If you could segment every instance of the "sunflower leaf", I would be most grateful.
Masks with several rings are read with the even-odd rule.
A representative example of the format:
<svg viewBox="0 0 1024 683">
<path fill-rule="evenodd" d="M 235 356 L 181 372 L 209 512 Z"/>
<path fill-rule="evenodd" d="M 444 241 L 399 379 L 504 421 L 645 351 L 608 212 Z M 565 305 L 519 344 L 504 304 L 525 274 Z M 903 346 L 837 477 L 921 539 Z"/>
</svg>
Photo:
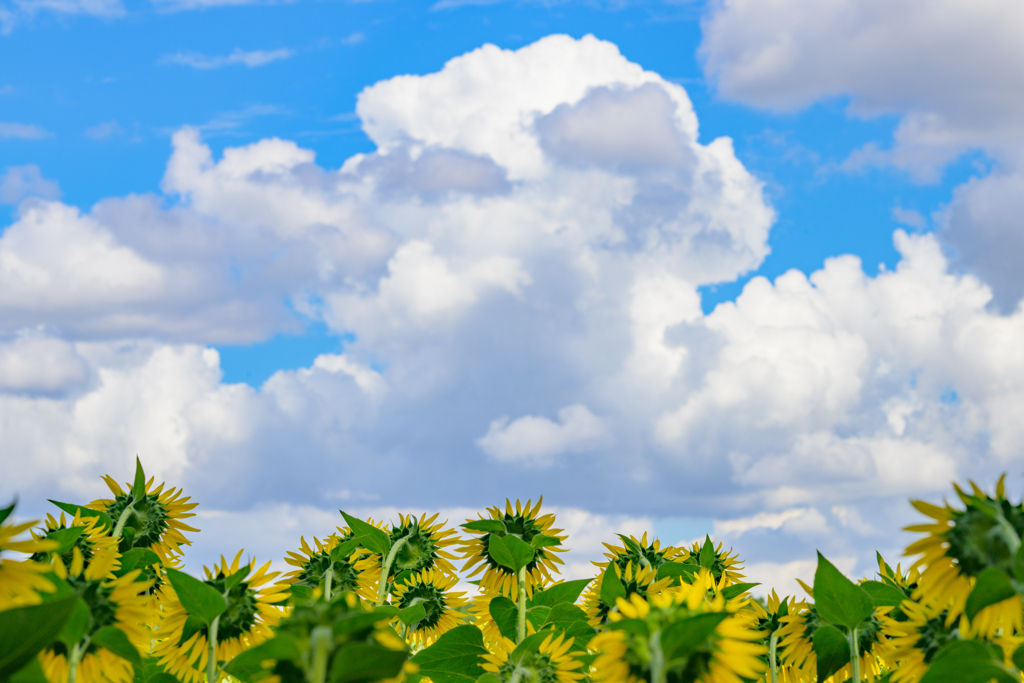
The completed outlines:
<svg viewBox="0 0 1024 683">
<path fill-rule="evenodd" d="M 146 478 L 144 470 L 141 464 L 141 461 L 137 455 L 137 465 L 135 473 L 134 482 L 130 493 L 132 498 L 136 501 L 141 501 L 146 494 Z"/>
<path fill-rule="evenodd" d="M 121 557 L 121 565 L 119 569 L 114 572 L 115 576 L 122 576 L 135 569 L 149 567 L 160 562 L 159 556 L 154 552 L 148 549 L 142 548 L 134 548 L 124 553 Z"/>
<path fill-rule="evenodd" d="M 1024 670 L 1024 645 L 1020 645 L 1014 652 L 1012 656 L 1012 660 L 1015 666 L 1020 670 Z"/>
<path fill-rule="evenodd" d="M 867 581 L 859 585 L 871 596 L 875 607 L 886 606 L 899 606 L 902 601 L 907 598 L 903 591 L 886 583 L 877 581 Z"/>
<path fill-rule="evenodd" d="M 550 637 L 551 633 L 543 632 L 528 636 L 509 654 L 509 661 L 519 664 L 530 654 L 538 651 L 541 645 L 546 638 Z"/>
<path fill-rule="evenodd" d="M 515 570 L 515 559 L 507 545 L 504 538 L 491 534 L 488 540 L 488 554 L 498 565 Z"/>
<path fill-rule="evenodd" d="M 104 527 L 108 530 L 113 530 L 114 525 L 110 518 L 106 513 L 81 506 L 73 504 L 64 503 L 52 500 L 48 500 L 53 504 L 62 510 L 72 515 L 79 513 L 81 517 L 95 517 L 99 519 L 99 526 Z"/>
<path fill-rule="evenodd" d="M 1018 549 L 1015 555 L 1013 565 L 1013 571 L 1016 579 L 1020 582 L 1024 582 L 1024 543 Z"/>
<path fill-rule="evenodd" d="M 994 679 L 1000 683 L 1019 683 L 1019 675 L 1013 675 L 994 659 L 991 652 L 981 642 L 970 640 L 958 640 L 950 643 L 937 652 L 924 676 L 920 679 L 920 683 L 987 683 Z"/>
<path fill-rule="evenodd" d="M 0 510 L 0 525 L 8 518 L 15 508 L 16 504 L 14 501 L 9 506 Z"/>
<path fill-rule="evenodd" d="M 542 591 L 535 592 L 530 603 L 533 607 L 544 605 L 551 607 L 561 604 L 574 604 L 586 587 L 594 579 L 582 579 L 580 580 L 562 582 L 551 586 Z"/>
<path fill-rule="evenodd" d="M 555 537 L 539 534 L 532 538 L 530 544 L 535 550 L 544 547 L 561 545 L 561 540 Z"/>
<path fill-rule="evenodd" d="M 92 614 L 87 603 L 83 599 L 78 598 L 58 634 L 57 639 L 65 645 L 69 649 L 79 642 L 85 635 L 89 629 L 90 624 L 92 620 Z"/>
<path fill-rule="evenodd" d="M 399 618 L 405 626 L 410 626 L 422 620 L 426 617 L 426 606 L 422 603 L 418 603 L 399 610 Z"/>
<path fill-rule="evenodd" d="M 626 598 L 626 592 L 621 580 L 614 570 L 615 565 L 611 562 L 603 574 L 600 592 L 601 602 L 610 607 L 616 605 L 616 599 L 621 597 Z"/>
<path fill-rule="evenodd" d="M 81 536 L 85 529 L 83 526 L 73 526 L 63 529 L 56 530 L 46 535 L 47 539 L 55 541 L 59 543 L 59 547 L 52 552 L 62 555 L 70 550 L 75 543 Z"/>
<path fill-rule="evenodd" d="M 706 535 L 706 539 L 701 548 L 698 559 L 700 567 L 707 568 L 713 568 L 716 554 L 714 545 L 709 535 Z"/>
<path fill-rule="evenodd" d="M 6 679 L 6 683 L 49 683 L 41 667 L 40 661 L 37 657 L 31 659 L 28 664 L 16 672 Z M 3 676 L 0 676 L 1 681 Z"/>
<path fill-rule="evenodd" d="M 435 683 L 472 683 L 485 672 L 480 665 L 483 656 L 489 653 L 484 646 L 482 633 L 479 628 L 473 625 L 463 625 L 450 630 L 441 636 L 435 643 L 416 654 L 411 661 L 419 666 L 421 675 L 429 677 Z"/>
<path fill-rule="evenodd" d="M 330 556 L 331 562 L 340 563 L 347 560 L 354 551 L 363 545 L 364 536 L 355 536 L 344 542 L 338 545 L 331 551 Z"/>
<path fill-rule="evenodd" d="M 966 601 L 965 612 L 971 621 L 984 608 L 1017 595 L 1007 575 L 997 567 L 988 567 L 980 572 L 977 576 L 976 583 Z"/>
<path fill-rule="evenodd" d="M 533 607 L 529 607 L 526 612 L 526 617 L 535 629 L 539 630 L 543 627 L 549 616 L 552 609 L 553 608 L 542 605 Z"/>
<path fill-rule="evenodd" d="M 819 552 L 814 584 L 814 595 L 818 613 L 826 622 L 852 630 L 873 615 L 874 603 L 870 594 L 847 578 Z"/>
<path fill-rule="evenodd" d="M 32 660 L 39 651 L 53 643 L 67 618 L 79 599 L 76 594 L 61 599 L 30 606 L 11 609 L 0 612 L 0 681 L 18 671 Z"/>
<path fill-rule="evenodd" d="M 227 603 L 225 599 L 216 589 L 201 581 L 183 572 L 168 567 L 166 569 L 167 575 L 182 605 L 189 614 L 199 619 L 206 625 L 212 624 L 213 620 L 227 609 Z"/>
<path fill-rule="evenodd" d="M 516 536 L 508 535 L 503 539 L 506 547 L 512 555 L 513 560 L 513 564 L 512 568 L 517 572 L 534 561 L 536 551 L 534 547 L 522 540 Z"/>
<path fill-rule="evenodd" d="M 813 647 L 817 661 L 817 674 L 819 682 L 824 681 L 850 662 L 850 645 L 843 633 L 836 626 L 824 625 L 815 630 L 812 637 Z"/>
<path fill-rule="evenodd" d="M 657 577 L 658 580 L 668 577 L 679 577 L 685 583 L 692 583 L 695 575 L 699 567 L 693 564 L 678 562 L 667 562 L 658 568 Z"/>
<path fill-rule="evenodd" d="M 355 536 L 366 537 L 361 539 L 361 545 L 378 554 L 385 558 L 390 550 L 391 544 L 391 540 L 387 533 L 362 520 L 347 514 L 343 510 L 339 510 Z"/>
<path fill-rule="evenodd" d="M 248 575 L 252 569 L 252 565 L 250 564 L 242 567 L 230 576 L 225 579 L 225 590 L 229 591 L 238 586 Z"/>
<path fill-rule="evenodd" d="M 464 529 L 475 531 L 488 532 L 505 532 L 504 524 L 500 520 L 486 519 L 475 520 L 469 521 L 461 525 Z"/>
<path fill-rule="evenodd" d="M 114 626 L 105 626 L 91 636 L 91 642 L 130 662 L 134 665 L 141 663 L 141 659 L 138 651 L 122 630 Z"/>
<path fill-rule="evenodd" d="M 631 538 L 622 534 L 616 534 L 623 543 L 625 549 L 639 555 L 643 553 L 643 549 Z"/>
<path fill-rule="evenodd" d="M 687 656 L 705 644 L 708 638 L 722 621 L 731 615 L 727 612 L 713 612 L 698 615 L 681 621 L 676 622 L 665 628 L 661 635 L 661 645 L 667 661 L 671 661 L 680 657 Z"/>
<path fill-rule="evenodd" d="M 551 608 L 542 629 L 553 629 L 564 632 L 566 636 L 576 638 L 574 649 L 585 649 L 587 644 L 596 631 L 588 622 L 587 614 L 576 605 L 562 603 Z"/>
<path fill-rule="evenodd" d="M 488 672 L 479 677 L 476 681 L 476 683 L 502 683 L 500 678 L 496 674 Z"/>
<path fill-rule="evenodd" d="M 357 642 L 346 645 L 334 654 L 330 668 L 329 679 L 332 683 L 354 683 L 358 681 L 371 681 L 394 678 L 402 671 L 403 666 L 409 655 L 408 650 L 393 650 L 374 642 Z"/>
<path fill-rule="evenodd" d="M 740 583 L 738 584 L 734 584 L 723 589 L 721 592 L 723 596 L 726 600 L 731 600 L 747 592 L 752 588 L 762 584 L 758 583 Z"/>
<path fill-rule="evenodd" d="M 514 641 L 516 640 L 517 632 L 517 620 L 518 616 L 516 604 L 510 599 L 504 596 L 497 596 L 492 599 L 489 604 L 488 609 L 491 616 L 497 625 L 502 635 Z"/>
<path fill-rule="evenodd" d="M 279 635 L 261 644 L 238 655 L 228 663 L 224 670 L 228 674 L 244 683 L 250 683 L 266 678 L 270 673 L 262 664 L 267 660 L 292 660 L 301 658 L 301 651 L 292 638 L 286 635 Z"/>
</svg>

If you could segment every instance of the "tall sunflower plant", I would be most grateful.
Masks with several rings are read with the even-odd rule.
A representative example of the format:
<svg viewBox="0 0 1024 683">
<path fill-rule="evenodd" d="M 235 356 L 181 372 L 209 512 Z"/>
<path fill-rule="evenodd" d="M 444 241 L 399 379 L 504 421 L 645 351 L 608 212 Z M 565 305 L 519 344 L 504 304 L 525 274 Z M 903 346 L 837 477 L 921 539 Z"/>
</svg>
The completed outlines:
<svg viewBox="0 0 1024 683">
<path fill-rule="evenodd" d="M 551 512 L 541 512 L 543 500 L 507 501 L 455 526 L 433 514 L 400 514 L 389 522 L 340 512 L 339 526 L 326 537 L 301 537 L 284 559 L 284 574 L 238 550 L 194 575 L 183 570 L 195 504 L 179 490 L 147 477 L 138 458 L 133 480 L 124 484 L 104 476 L 112 496 L 83 505 L 51 501 L 57 508 L 42 521 L 14 521 L 14 504 L 0 510 L 0 683 L 748 683 L 979 683 L 1024 681 L 1024 505 L 1008 502 L 1003 478 L 990 495 L 971 482 L 969 491 L 955 486 L 958 505 L 911 502 L 929 520 L 907 528 L 921 536 L 906 549 L 911 564 L 892 567 L 879 555 L 877 577 L 852 581 L 821 554 L 806 599 L 772 593 L 755 600 L 739 555 L 708 537 L 686 545 L 668 546 L 658 540 L 621 534 L 608 543 L 590 578 L 561 577 L 567 538 Z"/>
</svg>

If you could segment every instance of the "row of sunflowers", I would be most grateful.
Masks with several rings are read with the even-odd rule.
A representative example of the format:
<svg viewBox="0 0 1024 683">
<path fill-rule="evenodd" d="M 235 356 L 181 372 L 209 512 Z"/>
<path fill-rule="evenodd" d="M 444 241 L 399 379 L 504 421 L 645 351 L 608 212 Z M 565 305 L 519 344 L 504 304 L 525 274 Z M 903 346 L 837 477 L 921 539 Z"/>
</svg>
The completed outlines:
<svg viewBox="0 0 1024 683">
<path fill-rule="evenodd" d="M 907 571 L 878 557 L 878 577 L 853 583 L 820 554 L 812 587 L 802 583 L 808 597 L 753 599 L 738 556 L 707 538 L 688 547 L 662 546 L 659 541 L 619 535 L 591 580 L 559 580 L 566 537 L 537 501 L 494 507 L 454 529 L 434 516 L 401 515 L 390 524 L 341 513 L 345 523 L 326 539 L 304 540 L 284 560 L 295 569 L 283 575 L 238 553 L 193 576 L 181 570 L 194 504 L 180 490 L 154 484 L 138 462 L 134 481 L 123 486 L 105 476 L 113 497 L 82 505 L 52 501 L 58 509 L 43 522 L 13 523 L 14 504 L 0 511 L 0 683 L 304 683 L 690 683 L 891 681 L 895 683 L 999 683 L 1024 680 L 1024 548 L 1024 506 L 1007 501 L 1002 478 L 991 496 L 972 484 L 970 494 L 957 487 L 959 506 L 912 503 L 930 521 L 908 529 L 924 535 L 906 550 L 915 559 Z M 475 585 L 471 598 L 458 586 Z"/>
</svg>

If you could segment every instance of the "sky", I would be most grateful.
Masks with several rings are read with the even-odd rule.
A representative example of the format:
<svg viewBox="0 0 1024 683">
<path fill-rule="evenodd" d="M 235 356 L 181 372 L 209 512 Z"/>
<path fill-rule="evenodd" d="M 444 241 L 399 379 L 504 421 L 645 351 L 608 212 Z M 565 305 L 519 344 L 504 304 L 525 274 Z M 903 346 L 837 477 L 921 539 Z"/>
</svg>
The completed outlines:
<svg viewBox="0 0 1024 683">
<path fill-rule="evenodd" d="M 258 558 L 278 559 L 303 536 L 328 535 L 345 511 L 391 519 L 401 511 L 439 511 L 455 524 L 493 504 L 541 496 L 570 534 L 569 577 L 586 576 L 605 539 L 647 531 L 672 544 L 711 535 L 746 558 L 748 579 L 789 593 L 812 574 L 818 549 L 852 575 L 871 574 L 876 550 L 898 560 L 915 517 L 907 498 L 943 499 L 955 479 L 990 487 L 1003 471 L 1015 495 L 1024 487 L 1024 309 L 1024 118 L 1024 7 L 1013 0 L 774 0 L 559 2 L 348 0 L 0 0 L 0 500 L 17 496 L 22 516 L 47 513 L 46 498 L 86 501 L 103 495 L 102 473 L 129 480 L 138 454 L 149 472 L 200 502 L 189 568 L 244 547 Z"/>
</svg>

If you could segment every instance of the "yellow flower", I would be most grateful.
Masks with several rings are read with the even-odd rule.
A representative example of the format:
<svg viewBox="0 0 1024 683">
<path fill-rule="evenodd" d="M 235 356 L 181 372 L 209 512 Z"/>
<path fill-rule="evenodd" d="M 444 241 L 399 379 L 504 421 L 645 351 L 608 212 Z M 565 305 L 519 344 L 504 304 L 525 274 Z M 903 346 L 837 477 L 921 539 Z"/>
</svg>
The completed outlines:
<svg viewBox="0 0 1024 683">
<path fill-rule="evenodd" d="M 97 570 L 91 574 L 77 558 L 72 561 L 65 577 L 91 609 L 92 620 L 86 637 L 104 627 L 113 626 L 123 631 L 131 644 L 144 656 L 149 650 L 151 633 L 147 625 L 155 618 L 145 593 L 151 584 L 147 581 L 137 581 L 142 570 L 134 570 L 118 578 L 103 580 L 110 573 Z M 80 655 L 76 677 L 77 683 L 131 683 L 134 673 L 132 664 L 109 651 L 90 643 Z M 48 647 L 39 654 L 40 664 L 49 683 L 65 683 L 69 675 L 71 663 L 63 645 Z M 76 548 L 77 557 L 82 557 L 81 551 Z M 95 559 L 89 567 L 97 565 Z"/>
<path fill-rule="evenodd" d="M 633 562 L 628 562 L 623 569 L 616 563 L 611 565 L 622 583 L 627 597 L 633 594 L 637 594 L 643 598 L 649 598 L 667 589 L 673 581 L 669 576 L 658 581 L 655 567 L 646 566 L 634 567 Z M 583 596 L 583 607 L 588 616 L 589 622 L 592 626 L 597 627 L 604 623 L 615 606 L 607 604 L 601 599 L 601 594 L 604 577 L 603 573 L 589 584 Z"/>
<path fill-rule="evenodd" d="M 488 544 L 491 533 L 467 528 L 468 533 L 480 534 L 480 538 L 474 538 L 462 542 L 461 552 L 466 561 L 462 570 L 469 572 L 467 578 L 471 579 L 481 573 L 480 586 L 483 590 L 513 597 L 518 596 L 518 584 L 515 571 L 495 563 L 488 553 Z M 538 535 L 545 535 L 564 541 L 566 537 L 561 535 L 562 530 L 551 528 L 556 518 L 550 514 L 538 516 L 543 500 L 542 496 L 536 505 L 531 507 L 532 500 L 528 500 L 524 507 L 517 499 L 515 509 L 507 499 L 504 514 L 497 506 L 487 509 L 491 519 L 502 524 L 504 531 L 499 535 L 513 535 L 528 543 Z M 535 588 L 552 580 L 552 573 L 558 574 L 557 566 L 564 562 L 552 553 L 565 552 L 566 548 L 559 546 L 547 546 L 538 550 L 536 558 L 527 566 L 526 581 L 526 595 L 532 595 Z"/>
<path fill-rule="evenodd" d="M 621 537 L 622 546 L 602 543 L 609 552 L 603 553 L 608 561 L 592 563 L 598 567 L 605 570 L 610 561 L 616 561 L 623 569 L 629 561 L 638 566 L 649 566 L 656 569 L 666 562 L 681 561 L 687 557 L 687 551 L 671 546 L 661 547 L 660 540 L 656 539 L 649 545 L 646 531 L 639 540 L 634 536 Z"/>
<path fill-rule="evenodd" d="M 390 579 L 406 571 L 415 572 L 435 568 L 449 575 L 456 575 L 456 570 L 450 561 L 458 558 L 445 550 L 460 542 L 454 530 L 444 528 L 445 522 L 435 524 L 438 514 L 426 518 L 425 512 L 421 517 L 399 514 L 399 524 L 392 526 L 389 534 L 393 546 L 400 543 L 389 573 Z"/>
<path fill-rule="evenodd" d="M 98 580 L 109 576 L 120 567 L 118 540 L 108 535 L 109 529 L 103 526 L 98 517 L 83 517 L 79 508 L 69 525 L 64 512 L 61 513 L 59 520 L 48 514 L 45 526 L 41 532 L 33 531 L 33 536 L 41 540 L 61 531 L 80 527 L 82 531 L 71 547 L 59 556 L 48 553 L 37 553 L 32 556 L 33 560 L 52 563 L 55 571 L 62 579 L 67 567 L 74 565 L 80 557 L 89 579 Z M 76 575 L 82 572 L 71 572 Z"/>
<path fill-rule="evenodd" d="M 789 615 L 781 619 L 783 625 L 779 630 L 779 655 L 782 663 L 792 668 L 808 680 L 817 680 L 817 661 L 812 639 L 814 631 L 823 623 L 814 607 L 801 600 L 791 609 Z M 862 677 L 870 683 L 884 673 L 881 655 L 888 653 L 884 632 L 894 622 L 887 616 L 892 607 L 875 608 L 875 614 L 859 627 L 860 672 Z M 848 663 L 830 678 L 836 683 L 841 683 L 852 678 L 852 665 Z"/>
<path fill-rule="evenodd" d="M 6 524 L 7 519 L 14 509 L 14 504 L 0 511 L 0 611 L 28 605 L 39 604 L 42 600 L 40 592 L 55 592 L 55 586 L 41 575 L 50 570 L 46 564 L 29 560 L 15 560 L 2 554 L 10 551 L 28 554 L 50 552 L 58 547 L 57 542 L 33 538 L 20 540 L 16 538 L 36 524 L 36 519 L 19 524 Z"/>
<path fill-rule="evenodd" d="M 741 573 L 743 561 L 739 559 L 738 554 L 734 553 L 732 547 L 727 551 L 723 551 L 723 545 L 720 541 L 716 547 L 708 536 L 703 544 L 695 541 L 689 551 L 689 555 L 686 562 L 701 565 L 700 558 L 702 552 L 710 553 L 713 557 L 709 568 L 716 580 L 722 582 L 723 587 L 741 582 L 744 577 Z"/>
<path fill-rule="evenodd" d="M 514 678 L 513 671 L 518 669 L 520 674 L 516 679 L 528 683 L 575 683 L 587 677 L 580 669 L 584 667 L 582 661 L 576 658 L 577 652 L 572 652 L 573 638 L 565 639 L 563 634 L 550 633 L 541 643 L 537 651 L 527 656 L 518 664 L 509 661 L 509 654 L 517 647 L 510 639 L 503 638 L 492 646 L 490 653 L 483 656 L 485 663 L 481 666 L 484 670 L 497 675 L 503 683 L 507 683 Z"/>
<path fill-rule="evenodd" d="M 230 564 L 222 556 L 220 564 L 215 564 L 212 570 L 204 567 L 207 578 L 205 582 L 227 596 L 229 608 L 220 616 L 217 637 L 216 660 L 226 663 L 245 650 L 261 643 L 273 636 L 272 627 L 276 626 L 285 614 L 285 609 L 277 604 L 287 599 L 287 585 L 270 583 L 279 573 L 268 573 L 270 561 L 254 571 L 255 563 L 254 559 L 240 568 L 241 550 Z M 158 633 L 162 639 L 153 648 L 153 655 L 166 670 L 184 683 L 196 683 L 204 677 L 209 654 L 209 629 L 204 626 L 195 630 L 187 623 L 188 615 L 172 589 L 168 584 L 165 588 L 165 600 L 162 605 L 164 614 Z M 225 580 L 241 570 L 246 569 L 246 576 L 228 592 Z"/>
<path fill-rule="evenodd" d="M 426 611 L 425 617 L 411 626 L 405 638 L 415 643 L 428 647 L 441 635 L 459 625 L 466 619 L 466 615 L 457 610 L 465 604 L 464 593 L 456 593 L 451 591 L 458 581 L 457 577 L 443 573 L 436 568 L 423 570 L 408 577 L 393 586 L 392 591 L 394 598 L 391 604 L 402 609 L 421 603 Z"/>
<path fill-rule="evenodd" d="M 961 637 L 970 638 L 970 626 L 964 615 L 952 628 L 946 624 L 946 615 L 944 610 L 910 600 L 906 600 L 898 607 L 905 617 L 903 621 L 888 620 L 883 627 L 883 634 L 888 637 L 887 650 L 883 657 L 893 672 L 891 680 L 895 683 L 917 683 L 928 671 L 930 662 L 941 647 Z"/>
<path fill-rule="evenodd" d="M 379 575 L 379 563 L 367 559 L 368 551 L 360 548 L 352 552 L 348 557 L 335 561 L 331 559 L 331 552 L 339 545 L 340 539 L 337 534 L 333 534 L 323 541 L 313 537 L 315 550 L 308 545 L 304 537 L 300 537 L 300 553 L 292 552 L 286 553 L 285 562 L 298 569 L 283 576 L 281 583 L 288 585 L 302 585 L 326 591 L 327 587 L 326 579 L 329 575 L 331 596 L 352 591 L 367 600 L 376 600 Z"/>
<path fill-rule="evenodd" d="M 163 483 L 153 488 L 154 479 L 150 477 L 145 486 L 146 494 L 141 501 L 132 503 L 131 484 L 128 484 L 128 492 L 122 489 L 111 476 L 103 476 L 104 480 L 115 497 L 114 499 L 100 499 L 92 502 L 86 507 L 106 513 L 115 524 L 127 508 L 131 507 L 125 527 L 125 535 L 133 534 L 132 547 L 147 548 L 154 551 L 165 565 L 173 561 L 174 557 L 182 555 L 180 546 L 192 544 L 184 535 L 184 531 L 195 532 L 200 531 L 180 521 L 195 515 L 191 511 L 198 503 L 189 503 L 190 498 L 183 497 L 180 489 L 164 489 Z"/>
</svg>

